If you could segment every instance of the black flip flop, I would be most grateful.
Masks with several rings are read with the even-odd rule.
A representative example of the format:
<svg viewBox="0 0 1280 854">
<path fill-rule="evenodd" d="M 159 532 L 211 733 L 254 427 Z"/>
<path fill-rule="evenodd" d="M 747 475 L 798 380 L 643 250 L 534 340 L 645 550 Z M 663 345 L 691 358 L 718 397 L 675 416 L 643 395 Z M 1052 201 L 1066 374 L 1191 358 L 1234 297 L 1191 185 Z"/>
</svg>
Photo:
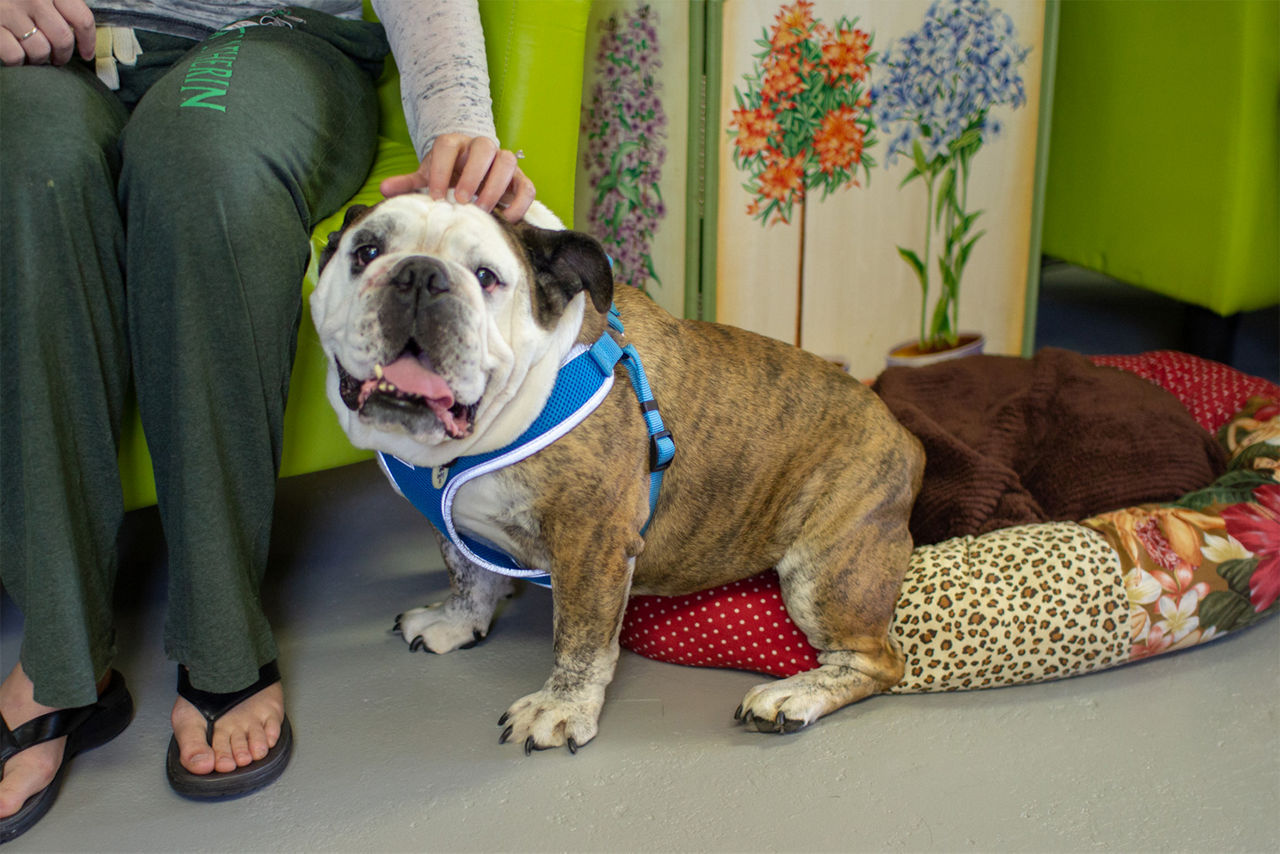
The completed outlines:
<svg viewBox="0 0 1280 854">
<path fill-rule="evenodd" d="M 282 774 L 290 759 L 293 746 L 290 722 L 286 714 L 282 722 L 279 739 L 265 757 L 230 772 L 212 772 L 202 775 L 193 774 L 182 765 L 176 736 L 171 737 L 166 762 L 168 779 L 173 789 L 179 794 L 192 799 L 207 800 L 230 798 L 248 794 L 264 787 L 275 780 Z M 197 708 L 207 720 L 206 741 L 211 744 L 216 721 L 241 702 L 280 680 L 277 662 L 273 661 L 261 667 L 258 681 L 239 691 L 222 694 L 203 691 L 192 687 L 186 668 L 180 665 L 178 669 L 178 694 Z"/>
<path fill-rule="evenodd" d="M 78 754 L 105 744 L 125 729 L 133 717 L 134 707 L 123 676 L 112 669 L 107 687 L 96 702 L 88 705 L 51 712 L 33 719 L 13 730 L 0 717 L 0 764 L 30 747 L 64 736 L 68 737 L 60 765 L 50 784 L 27 799 L 18 812 L 0 820 L 0 843 L 9 842 L 35 825 L 48 811 L 56 798 L 71 759 Z"/>
</svg>

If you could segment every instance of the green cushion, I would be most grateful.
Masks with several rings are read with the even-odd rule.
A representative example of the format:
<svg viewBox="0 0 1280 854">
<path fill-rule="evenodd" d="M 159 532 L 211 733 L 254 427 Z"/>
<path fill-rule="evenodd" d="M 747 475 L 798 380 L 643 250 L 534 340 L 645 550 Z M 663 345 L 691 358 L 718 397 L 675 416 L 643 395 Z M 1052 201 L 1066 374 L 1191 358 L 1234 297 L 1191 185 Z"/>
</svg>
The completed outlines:
<svg viewBox="0 0 1280 854">
<path fill-rule="evenodd" d="M 1276 203 L 1278 148 L 1276 97 L 1280 84 L 1280 5 L 1273 0 L 1170 2 L 1166 0 L 1075 0 L 1062 4 L 1043 230 L 1043 252 L 1224 315 L 1280 303 L 1280 214 Z"/>
</svg>

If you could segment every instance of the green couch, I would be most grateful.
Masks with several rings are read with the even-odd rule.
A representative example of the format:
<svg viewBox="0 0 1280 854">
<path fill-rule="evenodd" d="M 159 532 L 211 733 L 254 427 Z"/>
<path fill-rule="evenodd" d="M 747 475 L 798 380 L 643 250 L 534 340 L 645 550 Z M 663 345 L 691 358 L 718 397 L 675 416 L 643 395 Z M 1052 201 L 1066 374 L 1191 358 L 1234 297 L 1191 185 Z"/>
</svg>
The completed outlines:
<svg viewBox="0 0 1280 854">
<path fill-rule="evenodd" d="M 525 152 L 522 168 L 536 184 L 539 198 L 569 224 L 572 214 L 584 51 L 589 0 L 480 0 L 496 128 L 504 147 Z M 285 419 L 285 439 L 281 475 L 290 475 L 325 469 L 366 459 L 372 454 L 352 448 L 339 427 L 325 396 L 327 364 L 311 321 L 306 300 L 316 283 L 315 258 L 330 233 L 340 226 L 345 208 L 317 225 L 312 234 L 313 259 L 303 283 L 304 308 Z M 390 60 L 377 88 L 382 118 L 377 159 L 361 191 L 349 203 L 371 204 L 382 198 L 377 188 L 383 178 L 412 171 L 418 164 L 401 111 L 398 73 Z M 136 409 L 126 416 L 122 431 L 119 461 L 126 509 L 155 503 L 153 470 Z"/>
<path fill-rule="evenodd" d="M 1270 0 L 1172 2 L 1168 0 L 1073 0 L 1061 4 L 1055 84 L 1042 241 L 1044 253 L 1225 316 L 1280 303 L 1280 208 L 1277 204 L 1278 123 L 1277 100 L 1280 88 L 1280 3 Z"/>
</svg>

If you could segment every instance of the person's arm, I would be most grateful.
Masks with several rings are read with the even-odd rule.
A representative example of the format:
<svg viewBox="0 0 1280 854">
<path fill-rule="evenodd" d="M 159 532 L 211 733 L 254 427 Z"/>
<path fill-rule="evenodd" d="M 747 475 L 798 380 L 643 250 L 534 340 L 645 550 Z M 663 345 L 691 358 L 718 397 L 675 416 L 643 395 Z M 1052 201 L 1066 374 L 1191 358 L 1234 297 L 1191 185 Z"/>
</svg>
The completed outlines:
<svg viewBox="0 0 1280 854">
<path fill-rule="evenodd" d="M 386 179 L 379 189 L 388 196 L 424 188 L 435 198 L 443 198 L 447 189 L 453 186 L 456 198 L 473 201 L 486 210 L 505 204 L 504 216 L 513 222 L 522 218 L 534 196 L 534 186 L 519 168 L 515 153 L 500 149 L 494 126 L 481 22 L 475 0 L 373 0 L 374 9 L 384 25 L 401 77 L 402 101 L 406 119 L 421 164 L 416 172 Z"/>
</svg>

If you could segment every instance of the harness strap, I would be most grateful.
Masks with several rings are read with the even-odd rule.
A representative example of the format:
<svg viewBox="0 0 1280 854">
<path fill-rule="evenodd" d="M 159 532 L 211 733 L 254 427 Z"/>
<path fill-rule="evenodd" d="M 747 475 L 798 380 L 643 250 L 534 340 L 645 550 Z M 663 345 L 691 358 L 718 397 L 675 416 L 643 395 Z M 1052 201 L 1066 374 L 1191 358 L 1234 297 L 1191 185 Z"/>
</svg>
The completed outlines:
<svg viewBox="0 0 1280 854">
<path fill-rule="evenodd" d="M 656 508 L 664 472 L 674 459 L 675 445 L 670 431 L 665 428 L 638 352 L 632 344 L 621 348 L 612 335 L 603 335 L 589 351 L 603 370 L 611 370 L 620 360 L 624 363 L 641 408 L 650 435 L 650 516 L 641 531 L 643 535 Z M 625 332 L 616 305 L 610 308 L 608 321 L 611 328 L 620 334 Z"/>
</svg>

